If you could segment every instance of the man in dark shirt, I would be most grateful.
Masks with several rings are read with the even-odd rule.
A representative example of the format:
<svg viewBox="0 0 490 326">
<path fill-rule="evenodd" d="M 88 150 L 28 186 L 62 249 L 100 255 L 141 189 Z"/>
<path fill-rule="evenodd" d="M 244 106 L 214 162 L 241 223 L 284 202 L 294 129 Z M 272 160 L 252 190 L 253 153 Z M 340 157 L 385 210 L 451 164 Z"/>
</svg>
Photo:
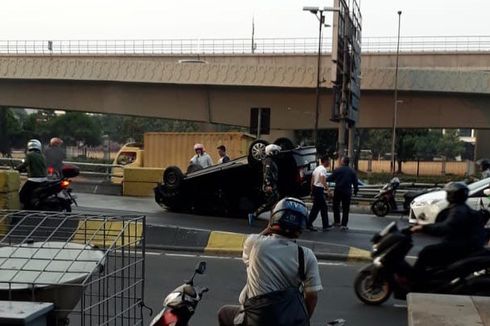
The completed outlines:
<svg viewBox="0 0 490 326">
<path fill-rule="evenodd" d="M 226 151 L 226 147 L 223 145 L 217 146 L 218 154 L 220 158 L 218 162 L 218 164 L 226 163 L 230 161 L 230 158 L 227 156 Z"/>
<path fill-rule="evenodd" d="M 19 171 L 27 171 L 27 180 L 24 184 L 19 193 L 19 197 L 24 209 L 30 209 L 30 201 L 32 192 L 44 182 L 46 181 L 47 171 L 45 159 L 41 151 L 42 145 L 40 141 L 36 139 L 32 139 L 28 141 L 27 147 L 27 151 L 25 159 L 16 169 Z"/>
<path fill-rule="evenodd" d="M 352 187 L 354 190 L 354 194 L 357 195 L 358 189 L 358 180 L 356 172 L 351 168 L 349 166 L 350 161 L 349 157 L 344 157 L 342 160 L 342 166 L 334 170 L 332 174 L 327 177 L 327 182 L 335 182 L 333 201 L 334 223 L 335 226 L 341 226 L 341 230 L 347 230 L 351 198 L 352 194 Z M 342 221 L 340 225 L 340 204 L 342 204 Z"/>
<path fill-rule="evenodd" d="M 483 248 L 485 244 L 484 241 L 484 223 L 475 212 L 466 203 L 469 192 L 467 186 L 462 183 L 456 182 L 451 182 L 445 186 L 446 198 L 449 203 L 449 207 L 440 212 L 434 224 L 420 225 L 415 225 L 410 230 L 415 233 L 419 232 L 435 236 L 442 237 L 442 242 L 427 246 L 420 252 L 414 267 L 419 276 L 423 275 L 427 267 L 445 266 L 474 252 Z"/>
</svg>

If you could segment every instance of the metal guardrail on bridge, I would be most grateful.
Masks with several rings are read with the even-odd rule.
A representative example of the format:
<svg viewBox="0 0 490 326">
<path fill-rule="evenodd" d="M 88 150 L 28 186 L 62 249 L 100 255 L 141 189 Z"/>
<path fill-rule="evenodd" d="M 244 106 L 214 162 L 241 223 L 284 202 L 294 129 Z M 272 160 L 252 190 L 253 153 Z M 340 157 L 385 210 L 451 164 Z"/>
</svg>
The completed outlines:
<svg viewBox="0 0 490 326">
<path fill-rule="evenodd" d="M 240 54 L 301 54 L 316 53 L 318 48 L 318 38 L 255 38 L 252 52 L 252 39 L 239 38 L 237 39 L 159 39 L 137 40 L 0 40 L 0 54 L 12 55 L 17 54 L 50 55 L 153 55 Z M 490 36 L 405 36 L 400 39 L 400 52 L 483 52 L 490 51 Z M 396 52 L 397 44 L 397 37 L 363 37 L 362 42 L 362 53 Z M 324 38 L 322 51 L 330 53 L 332 46 L 332 38 Z"/>
</svg>

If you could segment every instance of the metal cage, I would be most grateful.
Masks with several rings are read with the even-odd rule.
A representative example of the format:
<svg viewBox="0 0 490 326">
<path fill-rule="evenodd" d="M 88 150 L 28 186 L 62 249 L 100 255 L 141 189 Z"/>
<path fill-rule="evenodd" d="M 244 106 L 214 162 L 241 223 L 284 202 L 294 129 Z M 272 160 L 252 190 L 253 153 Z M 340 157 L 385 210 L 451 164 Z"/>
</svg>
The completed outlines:
<svg viewBox="0 0 490 326">
<path fill-rule="evenodd" d="M 145 216 L 136 215 L 124 216 L 51 212 L 18 211 L 0 210 L 0 300 L 48 302 L 54 303 L 54 310 L 48 317 L 49 325 L 98 325 L 142 325 L 143 321 L 145 260 Z"/>
</svg>

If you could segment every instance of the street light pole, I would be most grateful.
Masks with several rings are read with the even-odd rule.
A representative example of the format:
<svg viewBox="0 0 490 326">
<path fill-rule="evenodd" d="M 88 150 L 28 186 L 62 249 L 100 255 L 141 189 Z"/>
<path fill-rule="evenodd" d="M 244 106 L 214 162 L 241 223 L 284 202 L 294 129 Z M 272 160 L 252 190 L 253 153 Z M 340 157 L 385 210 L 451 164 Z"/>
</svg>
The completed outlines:
<svg viewBox="0 0 490 326">
<path fill-rule="evenodd" d="M 320 81 L 321 62 L 321 49 L 322 31 L 322 27 L 324 23 L 324 18 L 323 11 L 319 10 L 320 15 L 319 20 L 319 38 L 318 42 L 317 65 L 317 73 L 315 101 L 316 101 L 315 106 L 315 114 L 314 129 L 314 133 L 313 137 L 315 147 L 318 147 L 318 132 L 319 118 L 320 96 L 320 86 L 321 80 Z"/>
<path fill-rule="evenodd" d="M 401 17 L 402 11 L 398 11 L 398 33 L 397 40 L 396 63 L 395 70 L 394 93 L 394 104 L 392 136 L 391 153 L 391 169 L 392 175 L 395 175 L 396 170 L 395 165 L 395 153 L 396 131 L 397 122 L 398 100 L 398 79 L 399 57 L 400 31 Z"/>
<path fill-rule="evenodd" d="M 333 11 L 339 11 L 339 8 L 325 7 L 321 8 L 317 7 L 303 7 L 303 11 L 308 11 L 315 15 L 319 20 L 319 38 L 318 42 L 317 63 L 317 68 L 315 100 L 315 115 L 314 128 L 313 139 L 316 148 L 318 144 L 319 110 L 320 112 L 320 88 L 322 80 L 320 75 L 321 69 L 321 50 L 322 32 L 322 28 L 325 22 L 324 12 Z M 330 25 L 324 25 L 327 27 Z"/>
</svg>

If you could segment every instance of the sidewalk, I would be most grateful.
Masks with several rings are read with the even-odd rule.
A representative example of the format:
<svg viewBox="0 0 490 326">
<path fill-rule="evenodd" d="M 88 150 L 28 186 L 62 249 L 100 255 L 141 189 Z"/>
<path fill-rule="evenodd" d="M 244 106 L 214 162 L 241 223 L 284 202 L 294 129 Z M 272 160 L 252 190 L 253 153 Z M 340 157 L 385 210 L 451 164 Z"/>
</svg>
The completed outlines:
<svg viewBox="0 0 490 326">
<path fill-rule="evenodd" d="M 143 214 L 147 216 L 147 248 L 239 255 L 244 240 L 247 234 L 260 232 L 267 224 L 268 214 L 263 214 L 254 227 L 250 227 L 245 219 L 228 218 L 168 212 L 155 203 L 153 198 L 126 197 L 77 193 L 77 199 L 79 206 L 75 211 L 82 211 L 98 212 L 108 214 Z M 400 220 L 400 217 L 379 218 L 372 215 L 355 213 L 363 210 L 354 205 L 349 223 L 350 230 L 346 233 L 337 229 L 326 233 L 305 231 L 301 237 L 300 243 L 312 249 L 319 258 L 324 259 L 347 260 L 369 260 L 369 252 L 351 246 L 325 241 L 343 238 L 358 233 L 369 235 L 379 231 L 393 220 Z M 321 227 L 321 219 L 319 216 L 315 222 L 316 227 Z M 332 219 L 331 209 L 328 216 Z"/>
</svg>

